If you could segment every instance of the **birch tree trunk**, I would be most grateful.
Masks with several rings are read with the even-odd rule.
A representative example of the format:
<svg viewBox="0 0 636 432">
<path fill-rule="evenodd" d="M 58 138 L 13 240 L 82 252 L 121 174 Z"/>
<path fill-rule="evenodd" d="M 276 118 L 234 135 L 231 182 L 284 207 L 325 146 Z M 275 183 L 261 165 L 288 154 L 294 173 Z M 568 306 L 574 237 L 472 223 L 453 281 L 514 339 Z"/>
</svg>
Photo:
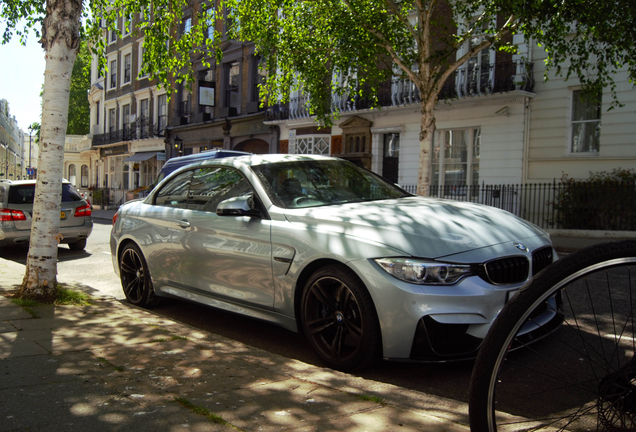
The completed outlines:
<svg viewBox="0 0 636 432">
<path fill-rule="evenodd" d="M 65 135 L 67 127 L 70 86 L 73 66 L 80 44 L 79 32 L 82 7 L 82 0 L 46 0 L 46 16 L 43 22 L 41 43 L 45 51 L 46 65 L 44 85 L 39 159 L 30 242 L 25 276 L 17 296 L 50 303 L 55 297 L 57 282 L 56 276 L 61 204 Z"/>
<path fill-rule="evenodd" d="M 433 137 L 435 130 L 435 119 L 434 108 L 437 97 L 433 97 L 432 100 L 423 100 L 422 104 L 420 134 L 420 151 L 417 190 L 417 194 L 423 196 L 428 196 L 430 187 L 431 156 L 433 141 Z"/>
</svg>

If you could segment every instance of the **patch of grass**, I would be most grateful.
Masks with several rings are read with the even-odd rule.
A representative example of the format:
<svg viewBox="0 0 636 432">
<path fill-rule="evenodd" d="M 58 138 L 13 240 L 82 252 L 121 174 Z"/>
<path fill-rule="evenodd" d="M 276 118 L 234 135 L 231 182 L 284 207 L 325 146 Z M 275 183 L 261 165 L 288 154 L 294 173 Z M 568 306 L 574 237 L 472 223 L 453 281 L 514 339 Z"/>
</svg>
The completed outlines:
<svg viewBox="0 0 636 432">
<path fill-rule="evenodd" d="M 86 293 L 82 291 L 59 287 L 58 287 L 56 299 L 54 303 L 56 305 L 74 305 L 85 306 L 94 304 L 94 301 L 92 297 Z"/>
<path fill-rule="evenodd" d="M 187 340 L 187 338 L 182 336 L 176 336 L 176 335 L 167 339 L 165 338 L 160 338 L 151 340 L 149 343 L 155 343 L 171 341 L 178 340 Z"/>
<path fill-rule="evenodd" d="M 149 324 L 150 326 L 151 327 L 156 329 L 157 330 L 161 331 L 165 333 L 170 333 L 170 331 L 166 329 L 155 324 Z"/>
<path fill-rule="evenodd" d="M 385 406 L 386 404 L 382 398 L 375 396 L 361 395 L 357 395 L 358 398 L 364 401 L 372 402 Z"/>
<path fill-rule="evenodd" d="M 97 357 L 98 361 L 99 360 L 106 365 L 113 368 L 114 369 L 119 372 L 123 372 L 125 371 L 125 367 L 121 366 L 117 366 L 113 364 L 105 358 L 103 357 Z"/>
<path fill-rule="evenodd" d="M 191 402 L 184 398 L 179 397 L 175 397 L 174 400 L 180 405 L 186 408 L 192 412 L 196 414 L 201 415 L 205 417 L 211 421 L 215 423 L 224 425 L 232 428 L 236 430 L 242 431 L 242 430 L 226 421 L 220 416 L 211 412 L 209 409 L 192 404 Z"/>
<path fill-rule="evenodd" d="M 40 317 L 35 311 L 28 307 L 24 307 L 23 305 L 23 309 L 28 313 L 34 318 L 40 318 Z"/>
<path fill-rule="evenodd" d="M 12 298 L 10 303 L 13 303 L 24 308 L 37 306 L 41 306 L 44 304 L 37 301 L 30 299 L 24 299 Z"/>
<path fill-rule="evenodd" d="M 22 308 L 34 318 L 41 318 L 31 307 L 35 307 L 45 305 L 37 301 L 31 299 L 27 299 L 11 298 L 11 303 L 15 304 L 22 307 Z"/>
<path fill-rule="evenodd" d="M 74 305 L 85 306 L 94 304 L 93 298 L 88 294 L 83 291 L 67 288 L 59 284 L 56 289 L 55 298 L 53 301 L 53 305 Z M 15 298 L 16 293 L 12 295 L 11 302 L 24 308 L 43 306 L 50 303 L 48 301 L 45 303 L 32 299 Z"/>
</svg>

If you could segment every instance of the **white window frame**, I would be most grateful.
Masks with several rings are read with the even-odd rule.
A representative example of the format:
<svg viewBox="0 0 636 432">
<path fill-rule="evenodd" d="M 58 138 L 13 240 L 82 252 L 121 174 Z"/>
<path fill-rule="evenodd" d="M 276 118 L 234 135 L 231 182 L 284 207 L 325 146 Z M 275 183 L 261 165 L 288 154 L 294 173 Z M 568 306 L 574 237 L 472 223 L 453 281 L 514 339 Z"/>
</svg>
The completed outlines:
<svg viewBox="0 0 636 432">
<path fill-rule="evenodd" d="M 127 105 L 129 106 L 129 116 L 133 116 L 133 112 L 132 108 L 133 106 L 133 102 L 132 97 L 129 96 L 123 99 L 118 99 L 119 111 L 119 121 L 120 129 L 123 130 L 125 125 L 124 124 L 124 111 L 123 107 Z M 129 124 L 132 122 L 129 117 Z"/>
<path fill-rule="evenodd" d="M 167 96 L 165 91 L 163 91 L 163 92 L 155 94 L 154 100 L 153 119 L 154 124 L 157 126 L 158 132 L 160 132 L 159 127 L 159 98 L 163 96 Z M 166 100 L 166 128 L 168 125 L 168 103 Z"/>
<path fill-rule="evenodd" d="M 116 134 L 117 128 L 117 124 L 116 120 L 117 114 L 117 110 L 116 101 L 113 101 L 113 103 L 106 105 L 105 108 L 106 119 L 104 121 L 104 133 L 111 133 L 111 126 L 113 127 L 112 132 Z M 111 123 L 111 110 L 114 110 L 115 115 L 113 116 L 115 120 L 115 124 L 113 126 Z"/>
<path fill-rule="evenodd" d="M 468 70 L 470 59 L 466 61 L 458 68 L 455 80 L 457 93 L 459 97 L 463 97 L 470 96 L 469 92 L 466 91 L 469 80 L 468 74 Z M 490 70 L 488 78 L 490 83 L 494 85 L 495 75 L 495 70 L 494 65 L 496 60 L 496 51 L 491 47 L 487 48 L 489 56 L 489 64 L 493 66 Z M 456 58 L 457 60 L 469 52 L 471 40 L 467 40 L 457 51 Z M 461 22 L 458 28 L 458 35 L 462 33 L 466 28 L 466 24 Z M 477 58 L 477 63 L 481 66 L 481 57 L 483 50 L 471 58 Z M 474 36 L 477 37 L 483 37 L 484 33 Z M 476 84 L 479 86 L 481 80 Z M 476 20 L 477 16 L 473 18 Z"/>
<path fill-rule="evenodd" d="M 133 53 L 130 52 L 126 53 L 122 53 L 122 75 L 121 73 L 122 79 L 122 86 L 126 85 L 130 85 L 132 81 L 132 54 Z M 128 70 L 128 77 L 126 77 L 126 60 L 127 56 L 129 58 L 129 62 L 130 62 Z"/>
<path fill-rule="evenodd" d="M 473 165 L 475 163 L 474 154 L 475 131 L 479 129 L 479 151 L 481 154 L 481 148 L 482 126 L 471 126 L 469 127 L 463 127 L 440 129 L 436 130 L 434 134 L 433 146 L 431 154 L 431 161 L 430 165 L 431 169 L 431 185 L 437 185 L 442 187 L 446 185 L 445 167 L 451 163 L 445 163 L 445 149 L 444 145 L 440 145 L 439 165 L 439 174 L 437 178 L 433 178 L 434 168 L 434 155 L 432 154 L 435 150 L 436 143 L 445 136 L 446 132 L 463 132 L 468 131 L 468 135 L 466 149 L 467 153 L 466 160 L 466 178 L 464 186 L 469 186 L 473 185 L 474 176 Z M 481 164 L 479 159 L 476 160 Z"/>
<path fill-rule="evenodd" d="M 207 23 L 206 34 L 208 39 L 210 39 L 214 40 L 214 35 L 216 19 L 216 12 L 214 7 L 209 7 L 206 11 L 208 15 L 206 25 Z"/>
<path fill-rule="evenodd" d="M 131 34 L 133 29 L 133 20 L 132 15 L 130 15 L 122 17 L 122 24 L 123 22 L 122 29 L 122 38 Z"/>
<path fill-rule="evenodd" d="M 142 7 L 139 14 L 140 27 L 141 27 L 150 22 L 151 14 L 151 4 L 149 3 L 146 7 Z"/>
<path fill-rule="evenodd" d="M 585 120 L 579 121 L 573 120 L 573 113 L 576 95 L 576 93 L 582 91 L 582 87 L 580 86 L 570 88 L 570 90 L 567 119 L 568 125 L 568 130 L 566 146 L 566 155 L 576 157 L 597 157 L 600 153 L 600 136 L 596 151 L 573 151 L 574 127 L 577 124 L 585 124 L 598 123 L 599 126 L 602 126 L 602 94 L 601 97 L 599 118 L 597 119 Z"/>
<path fill-rule="evenodd" d="M 132 44 L 128 44 L 119 51 L 120 52 L 119 65 L 121 77 L 120 82 L 120 87 L 131 84 L 132 80 L 133 71 L 133 67 Z M 131 66 L 130 69 L 130 81 L 124 82 L 125 76 L 125 62 L 124 60 L 126 55 L 130 55 Z"/>
<path fill-rule="evenodd" d="M 149 74 L 142 75 L 143 59 L 144 46 L 143 45 L 144 41 L 143 37 L 142 39 L 138 40 L 137 43 L 138 62 L 137 75 L 137 79 L 144 79 L 150 76 L 149 75 Z"/>
<path fill-rule="evenodd" d="M 116 43 L 118 39 L 116 30 L 118 30 L 119 26 L 119 18 L 117 18 L 115 22 L 114 29 L 108 30 L 108 45 Z"/>
<path fill-rule="evenodd" d="M 117 80 L 119 72 L 117 69 L 118 67 L 117 51 L 108 56 L 107 60 L 108 70 L 106 80 L 107 78 L 107 90 L 113 90 L 117 88 Z M 115 86 L 112 86 L 111 77 L 114 71 L 115 75 Z M 115 62 L 114 68 L 112 62 Z"/>
<path fill-rule="evenodd" d="M 184 35 L 190 32 L 192 27 L 192 18 L 190 15 L 183 20 L 183 28 L 182 35 Z"/>
<path fill-rule="evenodd" d="M 156 89 L 148 87 L 135 92 L 134 98 L 136 105 L 136 120 L 139 120 L 143 118 L 142 115 L 141 103 L 144 99 L 148 101 L 148 114 L 146 118 L 146 129 L 144 131 L 148 138 L 152 136 L 153 116 L 151 112 L 151 108 L 152 96 L 151 90 L 153 91 Z M 137 135 L 138 139 L 142 139 L 143 135 L 140 123 L 137 123 Z"/>
</svg>

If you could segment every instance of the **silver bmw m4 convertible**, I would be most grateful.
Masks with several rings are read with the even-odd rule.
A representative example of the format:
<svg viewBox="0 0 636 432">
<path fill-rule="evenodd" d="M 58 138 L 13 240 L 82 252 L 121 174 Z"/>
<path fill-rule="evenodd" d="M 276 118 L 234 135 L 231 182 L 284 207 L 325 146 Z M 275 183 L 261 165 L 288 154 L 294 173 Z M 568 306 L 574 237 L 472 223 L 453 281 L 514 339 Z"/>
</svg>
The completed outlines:
<svg viewBox="0 0 636 432">
<path fill-rule="evenodd" d="M 485 334 L 503 305 L 535 274 L 556 259 L 548 234 L 535 226 L 503 210 L 474 204 L 413 196 L 380 177 L 345 160 L 330 157 L 289 155 L 255 155 L 211 160 L 183 167 L 162 181 L 146 198 L 124 204 L 115 215 L 110 242 L 114 267 L 128 300 L 137 306 L 152 307 L 165 298 L 180 298 L 270 322 L 306 335 L 317 356 L 329 367 L 345 370 L 367 366 L 379 359 L 425 361 L 447 361 L 474 357 Z M 547 308 L 543 316 L 536 319 L 557 322 L 559 318 Z"/>
</svg>

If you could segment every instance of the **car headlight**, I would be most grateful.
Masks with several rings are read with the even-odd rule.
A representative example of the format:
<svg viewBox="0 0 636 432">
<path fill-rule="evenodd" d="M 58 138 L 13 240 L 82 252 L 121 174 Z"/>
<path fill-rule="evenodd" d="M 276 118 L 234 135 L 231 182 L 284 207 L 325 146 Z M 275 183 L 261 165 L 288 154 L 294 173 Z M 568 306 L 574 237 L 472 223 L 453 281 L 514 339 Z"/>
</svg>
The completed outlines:
<svg viewBox="0 0 636 432">
<path fill-rule="evenodd" d="M 423 260 L 404 258 L 382 258 L 375 260 L 384 270 L 393 276 L 401 280 L 411 283 L 423 285 L 450 285 L 456 283 L 462 278 L 471 274 L 471 265 L 466 265 L 450 264 Z"/>
</svg>

